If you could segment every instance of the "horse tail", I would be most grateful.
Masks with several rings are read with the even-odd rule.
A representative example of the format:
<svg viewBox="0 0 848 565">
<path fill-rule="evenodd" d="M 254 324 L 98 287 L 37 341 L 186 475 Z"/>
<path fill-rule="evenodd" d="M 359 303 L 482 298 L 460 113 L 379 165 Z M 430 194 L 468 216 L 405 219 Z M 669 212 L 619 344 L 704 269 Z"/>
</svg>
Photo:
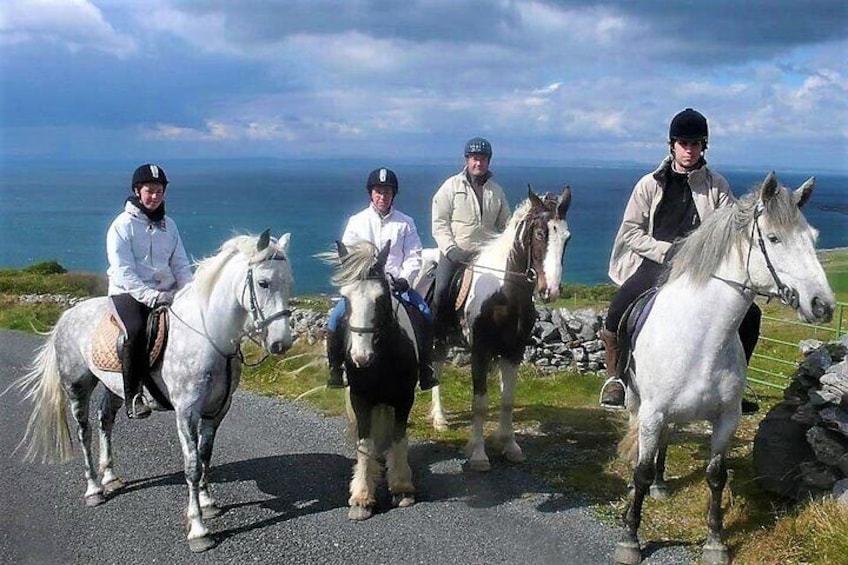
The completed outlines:
<svg viewBox="0 0 848 565">
<path fill-rule="evenodd" d="M 637 416 L 631 414 L 630 418 L 628 431 L 618 445 L 618 454 L 619 458 L 629 461 L 635 465 L 638 455 L 639 420 Z"/>
<path fill-rule="evenodd" d="M 25 433 L 15 451 L 25 445 L 24 461 L 34 461 L 41 455 L 41 462 L 67 462 L 72 458 L 73 452 L 66 416 L 67 412 L 67 404 L 66 395 L 62 385 L 57 359 L 54 330 L 50 332 L 48 339 L 38 350 L 32 367 L 28 373 L 15 382 L 12 386 L 20 391 L 24 398 L 33 404 L 33 409 L 28 421 Z"/>
</svg>

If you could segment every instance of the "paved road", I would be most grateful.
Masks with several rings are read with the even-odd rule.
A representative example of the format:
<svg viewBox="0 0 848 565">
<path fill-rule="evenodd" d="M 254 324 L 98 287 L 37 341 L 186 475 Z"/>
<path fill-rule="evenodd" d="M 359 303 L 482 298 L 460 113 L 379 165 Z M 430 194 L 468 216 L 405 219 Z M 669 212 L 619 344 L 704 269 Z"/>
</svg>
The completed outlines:
<svg viewBox="0 0 848 565">
<path fill-rule="evenodd" d="M 193 563 L 394 564 L 608 564 L 618 532 L 597 522 L 586 507 L 535 482 L 526 470 L 493 460 L 494 468 L 488 475 L 463 472 L 460 452 L 435 443 L 416 443 L 409 449 L 420 501 L 407 509 L 386 509 L 387 493 L 382 493 L 383 511 L 364 523 L 347 520 L 347 486 L 353 459 L 344 438 L 344 421 L 322 417 L 308 407 L 239 392 L 216 440 L 213 477 L 216 497 L 226 512 L 207 522 L 219 545 L 204 554 L 190 554 L 184 539 L 183 518 L 187 494 L 182 471 L 182 459 L 172 414 L 159 412 L 146 421 L 130 422 L 121 414 L 115 432 L 117 470 L 128 485 L 98 508 L 86 508 L 81 500 L 84 487 L 80 457 L 65 465 L 25 464 L 12 452 L 24 429 L 28 409 L 12 391 L 0 399 L 0 563 L 101 564 Z M 0 391 L 22 374 L 41 338 L 0 329 Z M 652 546 L 648 563 L 684 563 L 690 561 L 689 549 L 673 546 Z"/>
</svg>

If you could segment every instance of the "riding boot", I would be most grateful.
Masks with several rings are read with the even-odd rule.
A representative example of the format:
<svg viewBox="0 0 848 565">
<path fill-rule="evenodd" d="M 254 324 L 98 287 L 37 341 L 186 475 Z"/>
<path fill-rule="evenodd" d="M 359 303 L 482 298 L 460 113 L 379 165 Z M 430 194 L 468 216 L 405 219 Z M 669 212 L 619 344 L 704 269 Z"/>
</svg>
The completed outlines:
<svg viewBox="0 0 848 565">
<path fill-rule="evenodd" d="M 334 331 L 327 329 L 326 334 L 327 358 L 328 362 L 329 374 L 327 382 L 327 388 L 344 388 L 346 385 L 343 374 L 343 366 L 345 353 L 344 348 L 344 341 L 338 331 Z"/>
<path fill-rule="evenodd" d="M 147 370 L 147 352 L 143 350 L 139 352 L 132 342 L 124 341 L 121 352 L 121 360 L 124 389 L 125 406 L 128 418 L 133 419 L 140 419 L 147 418 L 151 413 L 151 409 L 146 403 L 142 392 L 143 388 L 143 375 Z"/>
<path fill-rule="evenodd" d="M 433 341 L 434 343 L 433 334 L 434 332 L 432 323 L 424 319 L 420 325 L 420 330 L 421 334 L 419 342 L 419 386 L 422 391 L 430 390 L 439 384 L 438 378 L 435 375 L 433 364 L 434 350 Z"/>
<path fill-rule="evenodd" d="M 608 377 L 602 386 L 601 393 L 600 404 L 603 408 L 618 409 L 625 407 L 625 389 L 624 384 L 619 375 L 617 366 L 619 353 L 618 343 L 616 334 L 604 328 L 600 331 L 599 335 L 605 346 L 606 358 L 606 369 Z"/>
</svg>

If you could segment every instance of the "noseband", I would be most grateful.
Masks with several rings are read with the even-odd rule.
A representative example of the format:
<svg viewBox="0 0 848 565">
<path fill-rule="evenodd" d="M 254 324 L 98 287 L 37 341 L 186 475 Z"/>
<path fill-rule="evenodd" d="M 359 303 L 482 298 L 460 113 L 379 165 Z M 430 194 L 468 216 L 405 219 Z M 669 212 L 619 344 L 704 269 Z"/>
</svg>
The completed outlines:
<svg viewBox="0 0 848 565">
<path fill-rule="evenodd" d="M 777 294 L 767 293 L 760 293 L 761 295 L 771 297 L 776 296 L 784 305 L 788 305 L 794 309 L 798 308 L 800 304 L 799 294 L 797 290 L 784 284 L 780 279 L 768 255 L 760 226 L 758 221 L 763 212 L 763 206 L 762 202 L 758 202 L 755 212 L 754 219 L 754 228 L 757 234 L 758 242 L 761 251 L 763 255 L 768 269 L 778 289 Z M 751 249 L 753 245 L 754 230 L 752 228 L 751 242 L 749 246 L 749 261 Z"/>
<path fill-rule="evenodd" d="M 379 315 L 375 317 L 377 321 L 373 326 L 354 326 L 350 324 L 347 325 L 348 331 L 352 333 L 363 334 L 375 334 L 375 336 L 379 335 L 386 327 L 392 324 L 380 323 L 382 318 Z M 367 281 L 371 280 L 380 282 L 386 291 L 386 294 L 390 294 L 388 291 L 388 287 L 385 281 L 382 277 L 369 275 L 362 280 Z M 345 309 L 349 312 L 349 307 Z"/>
</svg>

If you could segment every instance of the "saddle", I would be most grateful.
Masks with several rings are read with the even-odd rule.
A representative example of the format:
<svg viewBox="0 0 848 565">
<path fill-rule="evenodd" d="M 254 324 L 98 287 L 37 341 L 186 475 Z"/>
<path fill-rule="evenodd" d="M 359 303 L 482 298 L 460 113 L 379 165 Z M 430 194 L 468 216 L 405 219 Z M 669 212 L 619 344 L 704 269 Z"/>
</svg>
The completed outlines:
<svg viewBox="0 0 848 565">
<path fill-rule="evenodd" d="M 631 353 L 640 332 L 651 310 L 659 287 L 652 287 L 641 294 L 628 306 L 618 326 L 617 337 L 620 351 L 617 362 L 617 375 L 627 376 L 629 370 L 634 370 Z"/>
<path fill-rule="evenodd" d="M 457 313 L 462 310 L 469 293 L 473 276 L 473 271 L 462 265 L 453 276 L 449 290 L 448 298 L 454 305 L 454 309 Z M 413 286 L 413 287 L 424 299 L 428 304 L 432 304 L 435 285 L 435 279 L 436 263 L 432 261 L 428 261 L 422 268 Z"/>
<path fill-rule="evenodd" d="M 104 371 L 121 372 L 122 368 L 120 354 L 126 337 L 122 325 L 113 312 L 107 311 L 100 319 L 93 339 L 91 356 L 93 364 Z M 168 326 L 168 319 L 167 308 L 162 307 L 152 311 L 147 320 L 147 341 L 149 356 L 149 365 L 151 369 L 155 368 L 161 360 L 167 342 Z M 150 389 L 150 383 L 145 383 Z"/>
</svg>

